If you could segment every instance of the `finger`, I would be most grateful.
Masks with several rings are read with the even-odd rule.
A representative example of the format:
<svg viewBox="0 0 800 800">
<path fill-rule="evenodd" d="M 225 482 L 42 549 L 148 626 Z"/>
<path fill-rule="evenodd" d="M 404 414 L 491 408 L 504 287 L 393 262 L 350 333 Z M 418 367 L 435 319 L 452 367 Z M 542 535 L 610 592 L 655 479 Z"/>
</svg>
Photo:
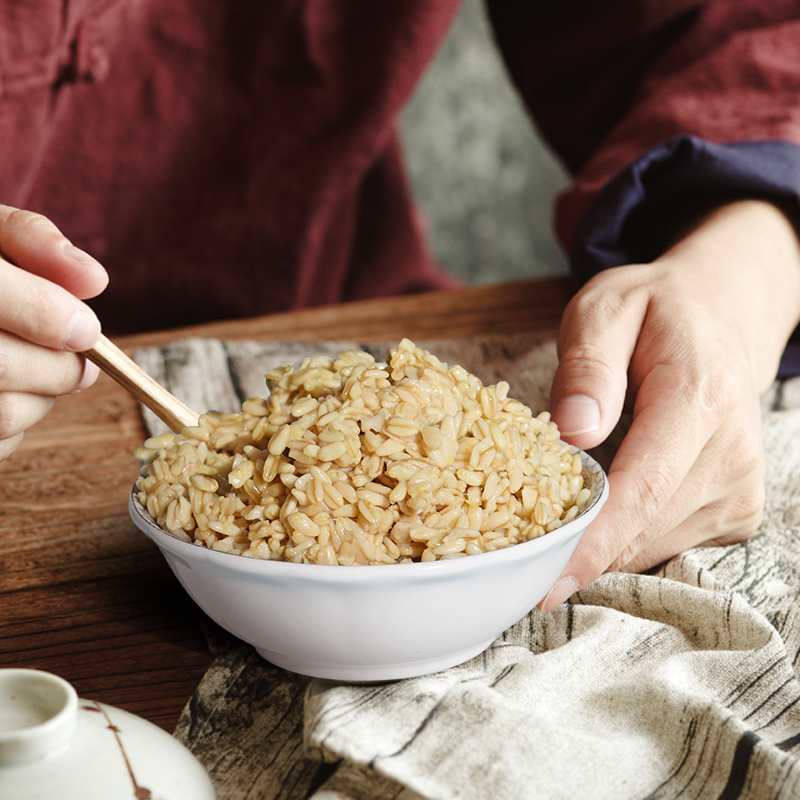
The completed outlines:
<svg viewBox="0 0 800 800">
<path fill-rule="evenodd" d="M 687 392 L 681 369 L 659 364 L 648 374 L 640 387 L 632 425 L 621 445 L 608 473 L 609 499 L 583 536 L 562 575 L 540 606 L 545 611 L 551 611 L 577 589 L 595 580 L 623 553 L 629 561 L 635 547 L 637 552 L 645 546 L 639 536 L 644 531 L 658 529 L 658 519 L 662 516 L 711 436 L 716 422 L 710 414 L 699 413 L 691 392 Z"/>
<path fill-rule="evenodd" d="M 55 283 L 16 267 L 0 259 L 0 328 L 25 340 L 48 348 L 69 350 L 80 353 L 95 344 L 100 334 L 100 324 L 94 312 L 84 303 L 65 289 Z"/>
<path fill-rule="evenodd" d="M 584 537 L 584 546 L 573 564 L 573 574 L 584 585 L 602 574 L 641 532 L 656 524 L 663 515 L 708 441 L 713 431 L 713 422 L 697 412 L 683 388 L 674 368 L 659 366 L 651 371 L 640 388 L 632 424 L 616 455 L 609 471 L 609 499 L 591 530 Z"/>
<path fill-rule="evenodd" d="M 730 544 L 745 540 L 755 532 L 763 516 L 765 493 L 765 462 L 759 416 L 752 426 L 718 431 L 704 449 L 675 494 L 669 505 L 609 566 L 608 570 L 641 571 L 656 565 L 686 549 L 712 543 Z"/>
<path fill-rule="evenodd" d="M 757 487 L 753 487 L 749 492 L 707 505 L 697 511 L 666 535 L 654 539 L 630 560 L 611 567 L 622 572 L 641 572 L 658 565 L 678 554 L 695 547 L 729 546 L 746 540 L 756 532 L 763 516 L 763 491 L 759 492 Z"/>
<path fill-rule="evenodd" d="M 18 440 L 24 432 L 41 420 L 50 411 L 56 398 L 32 394 L 8 392 L 0 393 L 0 444 L 12 440 L 18 444 Z"/>
<path fill-rule="evenodd" d="M 21 444 L 24 435 L 21 433 L 8 439 L 0 439 L 0 461 L 7 459 L 15 453 Z"/>
<path fill-rule="evenodd" d="M 580 448 L 587 449 L 597 446 L 612 432 L 620 417 L 626 396 L 628 367 L 647 311 L 647 295 L 641 292 L 613 291 L 597 292 L 591 284 L 584 292 L 576 296 L 565 311 L 559 334 L 559 362 L 551 387 L 551 417 L 558 427 L 563 439 Z"/>
<path fill-rule="evenodd" d="M 96 365 L 79 355 L 35 346 L 15 336 L 0 332 L 0 392 L 17 392 L 37 394 L 50 397 L 71 393 L 88 387 L 97 378 L 98 370 Z"/>
<path fill-rule="evenodd" d="M 50 220 L 40 214 L 0 204 L 0 253 L 14 264 L 25 270 L 57 284 L 78 298 L 85 299 L 98 295 L 106 287 L 108 280 L 107 272 L 93 257 L 73 245 Z"/>
</svg>

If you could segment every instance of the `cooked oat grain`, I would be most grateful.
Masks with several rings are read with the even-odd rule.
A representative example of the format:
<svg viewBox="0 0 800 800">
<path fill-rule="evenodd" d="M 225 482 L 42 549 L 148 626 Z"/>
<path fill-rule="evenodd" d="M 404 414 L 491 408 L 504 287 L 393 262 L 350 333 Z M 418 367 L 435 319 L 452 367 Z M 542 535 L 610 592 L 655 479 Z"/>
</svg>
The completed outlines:
<svg viewBox="0 0 800 800">
<path fill-rule="evenodd" d="M 268 372 L 269 397 L 247 399 L 240 413 L 207 413 L 180 435 L 166 434 L 148 439 L 134 454 L 142 462 L 137 497 L 159 525 L 178 537 L 209 548 L 256 558 L 331 565 L 386 564 L 456 558 L 495 550 L 538 537 L 573 519 L 589 500 L 581 458 L 559 440 L 559 433 L 546 412 L 534 417 L 525 405 L 508 397 L 508 383 L 486 386 L 460 366 L 447 367 L 434 356 L 404 338 L 383 366 L 367 353 L 351 350 L 335 358 L 307 358 L 297 370 L 288 365 Z"/>
</svg>

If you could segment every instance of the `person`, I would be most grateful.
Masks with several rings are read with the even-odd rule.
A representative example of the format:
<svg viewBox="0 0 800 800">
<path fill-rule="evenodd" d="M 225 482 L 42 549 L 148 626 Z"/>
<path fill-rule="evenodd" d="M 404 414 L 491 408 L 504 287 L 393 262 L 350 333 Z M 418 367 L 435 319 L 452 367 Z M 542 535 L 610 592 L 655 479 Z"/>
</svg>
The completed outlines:
<svg viewBox="0 0 800 800">
<path fill-rule="evenodd" d="M 427 251 L 405 177 L 395 122 L 458 9 L 456 0 L 379 4 L 343 2 L 214 4 L 207 0 L 149 0 L 64 6 L 64 14 L 0 0 L 2 93 L 0 101 L 0 255 L 0 458 L 8 457 L 57 396 L 91 386 L 97 370 L 79 355 L 104 331 L 114 334 L 454 285 Z M 604 441 L 627 409 L 633 419 L 609 470 L 610 498 L 541 607 L 548 612 L 608 569 L 644 570 L 694 545 L 740 542 L 755 532 L 763 509 L 764 469 L 759 398 L 773 380 L 786 342 L 800 318 L 800 249 L 796 229 L 800 183 L 800 3 L 741 0 L 678 0 L 667 7 L 651 0 L 569 1 L 561 4 L 488 2 L 496 37 L 517 86 L 545 138 L 575 176 L 556 206 L 556 227 L 582 285 L 566 310 L 559 335 L 559 363 L 552 385 L 551 411 L 566 440 L 586 449 Z"/>
</svg>

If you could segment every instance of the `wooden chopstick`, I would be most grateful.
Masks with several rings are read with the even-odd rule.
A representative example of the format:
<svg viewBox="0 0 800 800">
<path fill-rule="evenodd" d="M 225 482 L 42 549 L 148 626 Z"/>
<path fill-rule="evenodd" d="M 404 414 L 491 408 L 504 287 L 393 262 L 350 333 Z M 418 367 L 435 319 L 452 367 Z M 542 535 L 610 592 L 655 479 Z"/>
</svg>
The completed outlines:
<svg viewBox="0 0 800 800">
<path fill-rule="evenodd" d="M 83 354 L 93 362 L 157 415 L 173 432 L 180 433 L 185 427 L 194 426 L 198 423 L 199 414 L 191 409 L 152 378 L 121 350 L 102 334 L 96 344 Z"/>
</svg>

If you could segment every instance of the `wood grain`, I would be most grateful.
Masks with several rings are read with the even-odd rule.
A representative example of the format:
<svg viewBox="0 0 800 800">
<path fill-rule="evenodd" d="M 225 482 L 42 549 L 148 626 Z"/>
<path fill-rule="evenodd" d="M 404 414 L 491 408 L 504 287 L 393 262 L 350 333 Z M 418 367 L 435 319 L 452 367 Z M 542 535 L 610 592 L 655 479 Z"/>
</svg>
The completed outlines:
<svg viewBox="0 0 800 800">
<path fill-rule="evenodd" d="M 172 732 L 181 712 L 212 659 L 203 632 L 204 618 L 184 593 L 156 549 L 135 527 L 127 514 L 127 498 L 138 471 L 132 454 L 145 435 L 138 406 L 133 397 L 104 374 L 90 390 L 59 399 L 50 415 L 27 433 L 17 454 L 0 465 L 0 552 L 4 553 L 0 575 L 0 667 L 21 666 L 49 670 L 72 682 L 81 696 L 124 708 Z M 555 326 L 572 291 L 568 280 L 524 282 L 357 303 L 234 322 L 220 322 L 193 328 L 147 333 L 115 341 L 129 355 L 138 346 L 161 344 L 186 335 L 239 339 L 312 340 L 326 339 L 389 340 L 405 336 L 422 339 L 460 337 L 479 333 L 543 329 Z"/>
<path fill-rule="evenodd" d="M 183 328 L 172 333 L 172 337 L 194 335 L 233 340 L 248 339 L 294 341 L 365 339 L 391 340 L 406 337 L 414 339 L 454 338 L 479 334 L 535 330 L 557 327 L 564 309 L 574 290 L 574 284 L 567 277 L 542 280 L 522 281 L 419 295 L 356 302 L 347 304 L 272 315 L 243 322 L 236 320 Z M 116 343 L 123 349 L 159 344 L 170 339 L 169 330 L 118 339 Z"/>
</svg>

